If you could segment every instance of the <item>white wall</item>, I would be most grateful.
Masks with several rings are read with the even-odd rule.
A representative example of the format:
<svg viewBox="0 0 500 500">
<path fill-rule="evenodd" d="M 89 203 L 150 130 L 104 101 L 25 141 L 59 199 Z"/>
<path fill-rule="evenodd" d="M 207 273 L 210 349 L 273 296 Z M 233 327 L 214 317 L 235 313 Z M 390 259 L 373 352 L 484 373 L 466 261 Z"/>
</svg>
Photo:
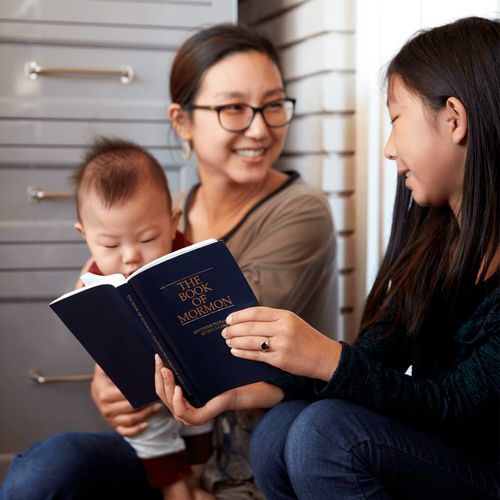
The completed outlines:
<svg viewBox="0 0 500 500">
<path fill-rule="evenodd" d="M 338 262 L 340 274 L 340 299 L 341 313 L 339 330 L 347 340 L 352 338 L 356 328 L 353 322 L 355 306 L 355 275 L 356 271 L 355 242 L 356 225 L 355 214 L 354 172 L 355 134 L 354 121 L 355 99 L 355 2 L 348 0 L 242 0 L 239 4 L 239 22 L 250 26 L 269 37 L 276 45 L 281 55 L 288 95 L 297 98 L 297 115 L 291 125 L 284 151 L 279 163 L 280 167 L 299 171 L 307 182 L 325 192 L 330 200 L 338 237 Z"/>
</svg>

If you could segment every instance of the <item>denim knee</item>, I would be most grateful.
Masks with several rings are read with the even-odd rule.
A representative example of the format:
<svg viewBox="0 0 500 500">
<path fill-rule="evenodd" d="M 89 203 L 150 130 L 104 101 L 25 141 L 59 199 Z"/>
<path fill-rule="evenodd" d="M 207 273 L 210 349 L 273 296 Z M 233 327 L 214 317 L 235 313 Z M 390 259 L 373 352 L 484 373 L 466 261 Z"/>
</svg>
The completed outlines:
<svg viewBox="0 0 500 500">
<path fill-rule="evenodd" d="M 18 499 L 43 500 L 51 498 L 82 498 L 81 493 L 96 484 L 102 479 L 106 482 L 106 477 L 110 470 L 105 466 L 116 458 L 117 465 L 125 465 L 124 472 L 128 463 L 139 463 L 131 447 L 117 433 L 86 433 L 68 432 L 57 434 L 43 441 L 35 442 L 30 448 L 15 456 L 7 472 L 7 476 L 1 486 L 0 495 L 1 500 L 14 500 Z"/>
<path fill-rule="evenodd" d="M 310 402 L 299 400 L 294 400 L 280 403 L 263 416 L 252 433 L 250 448 L 250 454 L 253 471 L 257 483 L 268 497 L 271 491 L 279 484 L 281 480 L 287 482 L 286 466 L 284 462 L 284 451 L 289 429 L 296 417 Z M 285 484 L 279 486 L 285 489 Z"/>
<path fill-rule="evenodd" d="M 328 456 L 328 467 L 335 467 L 335 464 L 351 460 L 349 453 L 354 446 L 369 439 L 366 429 L 366 424 L 360 416 L 364 409 L 354 404 L 344 400 L 326 399 L 312 403 L 300 413 L 294 421 L 289 430 L 285 447 L 285 458 L 290 475 L 299 476 L 310 476 L 313 471 L 317 472 L 325 467 L 324 457 Z"/>
</svg>

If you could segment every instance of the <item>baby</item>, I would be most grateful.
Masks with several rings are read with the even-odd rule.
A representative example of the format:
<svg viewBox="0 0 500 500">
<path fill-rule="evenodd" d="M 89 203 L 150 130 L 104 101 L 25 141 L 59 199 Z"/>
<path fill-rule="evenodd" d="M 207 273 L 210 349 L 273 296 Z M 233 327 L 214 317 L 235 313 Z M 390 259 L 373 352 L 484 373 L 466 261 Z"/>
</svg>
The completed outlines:
<svg viewBox="0 0 500 500">
<path fill-rule="evenodd" d="M 155 158 L 143 148 L 131 142 L 117 139 L 99 138 L 87 152 L 83 161 L 73 177 L 76 190 L 77 222 L 74 227 L 86 241 L 92 256 L 85 270 L 104 275 L 120 273 L 127 277 L 142 266 L 159 257 L 189 244 L 176 229 L 181 213 L 180 209 L 172 210 L 170 194 L 166 177 L 162 168 Z M 174 419 L 165 407 L 158 413 L 148 419 L 146 429 L 136 436 L 125 439 L 130 443 L 143 463 L 151 486 L 162 489 L 164 500 L 215 499 L 212 495 L 192 483 L 193 469 L 191 465 L 205 463 L 211 450 L 207 445 L 212 427 L 211 423 L 200 427 L 185 427 Z M 202 465 L 195 467 L 197 475 L 201 475 Z"/>
</svg>

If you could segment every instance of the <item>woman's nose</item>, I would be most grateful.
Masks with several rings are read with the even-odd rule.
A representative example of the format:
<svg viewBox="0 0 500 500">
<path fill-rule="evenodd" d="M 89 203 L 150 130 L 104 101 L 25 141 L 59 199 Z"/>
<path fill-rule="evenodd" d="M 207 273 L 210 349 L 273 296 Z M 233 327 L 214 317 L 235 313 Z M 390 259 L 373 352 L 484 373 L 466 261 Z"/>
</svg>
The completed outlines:
<svg viewBox="0 0 500 500">
<path fill-rule="evenodd" d="M 268 127 L 263 118 L 262 113 L 256 112 L 250 125 L 246 130 L 244 134 L 250 137 L 257 138 L 261 138 L 267 136 L 269 132 Z"/>
</svg>

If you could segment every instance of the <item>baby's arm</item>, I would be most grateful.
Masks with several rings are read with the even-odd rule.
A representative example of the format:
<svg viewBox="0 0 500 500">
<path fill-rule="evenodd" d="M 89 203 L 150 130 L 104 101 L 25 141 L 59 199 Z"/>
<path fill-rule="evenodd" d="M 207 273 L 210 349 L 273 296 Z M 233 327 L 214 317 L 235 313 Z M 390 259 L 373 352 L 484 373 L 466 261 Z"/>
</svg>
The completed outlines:
<svg viewBox="0 0 500 500">
<path fill-rule="evenodd" d="M 99 366 L 95 365 L 94 375 L 91 384 L 91 396 L 101 414 L 112 427 L 123 436 L 128 437 L 134 436 L 140 433 L 147 427 L 147 419 L 154 414 L 160 411 L 164 406 L 160 403 L 154 403 L 145 407 L 135 410 L 116 386 Z"/>
</svg>

